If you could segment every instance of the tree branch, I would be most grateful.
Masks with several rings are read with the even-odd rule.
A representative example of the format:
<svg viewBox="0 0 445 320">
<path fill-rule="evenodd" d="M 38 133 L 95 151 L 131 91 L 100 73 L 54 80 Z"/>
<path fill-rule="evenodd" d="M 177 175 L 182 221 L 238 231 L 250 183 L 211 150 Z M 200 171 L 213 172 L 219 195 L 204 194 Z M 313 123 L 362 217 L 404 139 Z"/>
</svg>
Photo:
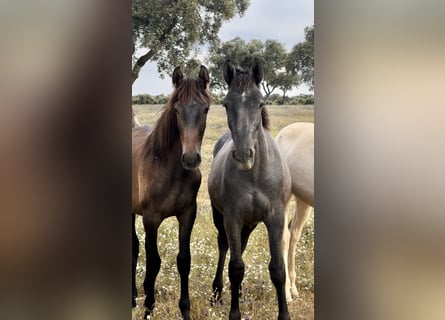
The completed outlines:
<svg viewBox="0 0 445 320">
<path fill-rule="evenodd" d="M 145 54 L 138 58 L 138 59 L 132 69 L 132 85 L 138 77 L 139 75 L 140 70 L 154 55 L 158 50 L 152 50 L 154 49 L 150 50 Z"/>
<path fill-rule="evenodd" d="M 264 98 L 264 101 L 267 101 L 269 97 L 272 93 L 277 87 L 278 86 L 272 86 L 271 88 L 269 84 L 264 84 L 267 82 L 263 81 L 262 84 L 263 89 L 266 94 Z"/>
<path fill-rule="evenodd" d="M 155 47 L 150 49 L 147 53 L 140 57 L 138 59 L 132 69 L 132 85 L 138 77 L 141 69 L 162 47 L 166 40 L 168 35 L 173 29 L 176 25 L 178 21 L 177 17 L 175 16 L 170 24 L 159 38 L 158 41 L 158 45 Z"/>
</svg>

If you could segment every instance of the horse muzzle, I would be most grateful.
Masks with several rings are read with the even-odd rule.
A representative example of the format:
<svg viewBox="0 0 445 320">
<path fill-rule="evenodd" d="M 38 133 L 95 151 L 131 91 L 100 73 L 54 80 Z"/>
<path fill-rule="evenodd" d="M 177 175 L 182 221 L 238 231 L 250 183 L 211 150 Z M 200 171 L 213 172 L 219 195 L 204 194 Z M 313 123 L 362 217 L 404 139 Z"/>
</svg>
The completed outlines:
<svg viewBox="0 0 445 320">
<path fill-rule="evenodd" d="M 198 169 L 201 163 L 201 157 L 199 153 L 197 152 L 195 153 L 183 153 L 181 159 L 183 167 L 188 170 L 194 170 Z"/>
<path fill-rule="evenodd" d="M 232 156 L 238 169 L 241 170 L 248 170 L 252 169 L 254 163 L 254 159 L 255 151 L 251 148 L 241 151 L 234 150 L 232 153 Z"/>
</svg>

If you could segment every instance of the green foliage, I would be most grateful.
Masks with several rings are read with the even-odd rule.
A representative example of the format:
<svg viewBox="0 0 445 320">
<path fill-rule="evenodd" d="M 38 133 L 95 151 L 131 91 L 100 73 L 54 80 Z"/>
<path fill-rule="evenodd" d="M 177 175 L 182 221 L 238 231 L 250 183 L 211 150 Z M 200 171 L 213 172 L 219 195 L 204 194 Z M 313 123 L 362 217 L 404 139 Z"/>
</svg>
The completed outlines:
<svg viewBox="0 0 445 320">
<path fill-rule="evenodd" d="M 272 93 L 277 88 L 285 92 L 298 84 L 299 80 L 297 75 L 286 72 L 285 66 L 287 59 L 287 54 L 283 44 L 275 40 L 266 40 L 264 43 L 259 40 L 252 40 L 247 43 L 238 37 L 223 43 L 215 43 L 210 49 L 210 71 L 212 75 L 212 82 L 211 86 L 216 89 L 225 89 L 225 83 L 222 76 L 221 70 L 224 63 L 227 59 L 231 60 L 234 64 L 242 68 L 248 68 L 251 62 L 252 56 L 256 56 L 262 63 L 264 72 L 264 79 L 262 85 L 265 95 L 266 100 Z"/>
<path fill-rule="evenodd" d="M 268 99 L 267 102 L 268 105 L 313 105 L 314 103 L 314 95 L 310 94 L 301 94 L 297 96 L 291 97 L 285 97 L 283 100 L 283 96 L 279 94 L 271 94 Z"/>
<path fill-rule="evenodd" d="M 295 97 L 289 98 L 288 104 L 295 105 L 314 105 L 314 95 L 310 94 L 309 95 L 303 94 L 302 94 Z"/>
<path fill-rule="evenodd" d="M 135 105 L 154 105 L 158 104 L 162 105 L 166 104 L 168 100 L 168 96 L 164 95 L 163 94 L 154 96 L 147 94 L 139 94 L 132 97 L 132 104 Z"/>
<path fill-rule="evenodd" d="M 157 61 L 158 72 L 166 71 L 170 72 L 173 68 L 179 65 L 187 65 L 190 59 L 201 45 L 218 41 L 218 33 L 223 23 L 237 15 L 243 15 L 249 5 L 249 0 L 226 0 L 222 1 L 208 0 L 132 0 L 132 25 L 133 65 L 133 81 L 137 78 L 140 70 L 148 61 Z M 145 54 L 136 57 L 137 49 L 145 49 Z M 196 62 L 192 61 L 192 65 Z"/>
<path fill-rule="evenodd" d="M 293 97 L 285 97 L 283 100 L 283 96 L 275 93 L 270 95 L 266 103 L 269 105 L 314 105 L 314 96 L 311 94 L 307 95 L 303 94 Z M 168 100 L 168 96 L 164 95 L 159 95 L 153 96 L 149 94 L 139 94 L 132 97 L 132 105 L 165 105 Z M 212 104 L 217 105 L 221 104 L 225 96 L 225 92 L 217 92 L 215 91 L 211 93 L 213 102 Z"/>
<path fill-rule="evenodd" d="M 315 89 L 314 88 L 314 26 L 310 26 L 305 28 L 305 41 L 297 44 L 293 48 L 289 54 L 286 66 L 290 73 L 298 75 L 301 79 L 301 81 L 309 85 L 311 90 Z"/>
</svg>

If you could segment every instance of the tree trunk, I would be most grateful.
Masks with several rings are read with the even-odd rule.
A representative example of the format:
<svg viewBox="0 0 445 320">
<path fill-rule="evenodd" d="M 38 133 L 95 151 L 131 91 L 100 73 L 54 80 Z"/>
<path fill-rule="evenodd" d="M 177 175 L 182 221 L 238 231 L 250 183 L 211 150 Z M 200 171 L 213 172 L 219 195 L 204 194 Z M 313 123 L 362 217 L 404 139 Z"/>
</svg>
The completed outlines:
<svg viewBox="0 0 445 320">
<path fill-rule="evenodd" d="M 165 42 L 167 38 L 167 37 L 176 25 L 179 19 L 175 16 L 168 27 L 167 28 L 159 38 L 158 41 L 159 41 L 156 47 L 152 48 L 144 55 L 139 58 L 133 67 L 132 72 L 132 85 L 138 77 L 141 69 L 162 47 L 162 46 Z"/>
<path fill-rule="evenodd" d="M 269 88 L 271 87 L 263 81 L 262 84 L 263 89 L 265 93 L 264 102 L 266 102 L 267 101 L 269 97 L 275 89 L 276 87 Z"/>
<path fill-rule="evenodd" d="M 138 77 L 141 69 L 154 55 L 157 50 L 149 50 L 148 52 L 139 58 L 138 59 L 133 67 L 132 72 L 132 85 Z"/>
<path fill-rule="evenodd" d="M 287 90 L 286 89 L 282 89 L 283 91 L 282 103 L 285 104 L 286 92 Z"/>
</svg>

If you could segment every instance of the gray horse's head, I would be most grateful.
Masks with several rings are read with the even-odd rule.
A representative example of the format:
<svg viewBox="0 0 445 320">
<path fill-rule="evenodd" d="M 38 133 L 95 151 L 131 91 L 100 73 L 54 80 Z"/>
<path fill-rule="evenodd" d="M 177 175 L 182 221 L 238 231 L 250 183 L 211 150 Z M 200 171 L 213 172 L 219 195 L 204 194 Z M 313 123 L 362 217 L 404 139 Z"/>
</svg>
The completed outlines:
<svg viewBox="0 0 445 320">
<path fill-rule="evenodd" d="M 223 67 L 223 72 L 224 78 L 228 86 L 228 92 L 222 104 L 226 109 L 228 124 L 234 144 L 234 150 L 232 150 L 232 156 L 239 170 L 251 170 L 255 161 L 255 147 L 257 143 L 258 132 L 264 127 L 268 129 L 268 119 L 262 95 L 259 86 L 263 78 L 263 73 L 262 66 L 256 58 L 253 58 L 251 67 L 247 70 L 235 69 L 229 61 L 226 61 Z"/>
</svg>

